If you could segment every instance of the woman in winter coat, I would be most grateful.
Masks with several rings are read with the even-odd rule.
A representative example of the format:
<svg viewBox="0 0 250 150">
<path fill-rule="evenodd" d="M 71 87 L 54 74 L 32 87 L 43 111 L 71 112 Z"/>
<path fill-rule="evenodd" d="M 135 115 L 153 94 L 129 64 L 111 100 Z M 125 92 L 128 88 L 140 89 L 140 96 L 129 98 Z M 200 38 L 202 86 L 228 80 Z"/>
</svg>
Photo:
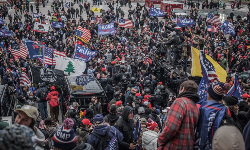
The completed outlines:
<svg viewBox="0 0 250 150">
<path fill-rule="evenodd" d="M 148 121 L 147 126 L 148 131 L 143 132 L 142 139 L 142 148 L 146 150 L 157 150 L 157 140 L 159 136 L 159 129 L 158 124 L 151 119 L 149 117 Z"/>
</svg>

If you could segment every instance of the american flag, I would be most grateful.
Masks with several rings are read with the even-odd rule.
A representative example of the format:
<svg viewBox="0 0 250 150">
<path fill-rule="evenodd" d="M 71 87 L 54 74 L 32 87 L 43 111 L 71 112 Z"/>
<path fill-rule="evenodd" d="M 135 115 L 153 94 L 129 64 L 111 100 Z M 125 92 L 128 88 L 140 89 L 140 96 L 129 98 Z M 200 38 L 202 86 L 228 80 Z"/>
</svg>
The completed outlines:
<svg viewBox="0 0 250 150">
<path fill-rule="evenodd" d="M 212 32 L 217 32 L 218 30 L 218 28 L 214 26 L 208 25 L 207 31 Z"/>
<path fill-rule="evenodd" d="M 102 22 L 102 18 L 100 17 L 96 17 L 96 24 L 101 24 Z"/>
<path fill-rule="evenodd" d="M 25 84 L 29 85 L 27 84 L 31 84 L 31 81 L 27 74 L 24 72 L 22 72 L 20 78 L 20 86 L 24 86 Z"/>
<path fill-rule="evenodd" d="M 28 54 L 28 50 L 26 46 L 21 42 L 20 45 L 20 51 L 19 56 L 23 58 L 23 59 L 27 59 L 26 58 Z"/>
<path fill-rule="evenodd" d="M 133 26 L 133 24 L 131 20 L 127 19 L 119 19 L 119 27 L 130 28 L 134 27 Z"/>
<path fill-rule="evenodd" d="M 82 40 L 82 41 L 86 43 L 91 39 L 91 35 L 90 30 L 88 30 L 84 28 L 83 28 L 80 26 L 78 26 L 77 30 L 75 32 L 75 36 Z"/>
<path fill-rule="evenodd" d="M 19 50 L 17 49 L 21 48 L 19 46 L 15 44 L 16 45 L 12 44 L 8 47 L 8 49 L 14 57 L 16 59 L 18 59 L 19 54 Z M 11 47 L 11 45 L 12 45 L 12 46 Z"/>
<path fill-rule="evenodd" d="M 53 55 L 54 53 L 54 57 L 55 55 L 59 56 L 66 57 L 66 54 L 63 52 L 59 52 L 61 51 L 54 50 Z"/>
<path fill-rule="evenodd" d="M 220 22 L 219 16 L 211 14 L 212 13 L 208 13 L 207 22 L 215 25 L 219 25 L 217 26 L 221 25 L 221 20 Z"/>
<path fill-rule="evenodd" d="M 94 23 L 92 24 L 96 23 L 96 17 L 91 17 L 91 19 L 90 23 Z"/>
<path fill-rule="evenodd" d="M 206 101 L 207 93 L 207 92 L 209 85 L 215 83 L 220 82 L 220 81 L 215 71 L 215 69 L 212 63 L 206 58 L 205 54 L 200 53 L 200 60 L 202 72 L 202 76 L 203 76 L 200 82 L 197 94 L 199 95 L 200 99 L 201 100 L 197 103 L 201 104 L 205 99 Z"/>
<path fill-rule="evenodd" d="M 46 47 L 44 49 L 44 64 L 53 65 L 57 64 L 56 63 L 56 61 L 53 54 L 54 53 L 54 49 L 53 49 Z"/>
<path fill-rule="evenodd" d="M 21 42 L 20 44 L 11 44 L 8 48 L 8 49 L 14 57 L 16 59 L 18 59 L 19 57 L 23 57 L 21 58 L 26 59 L 27 55 L 28 55 L 28 51 L 26 46 Z"/>
</svg>

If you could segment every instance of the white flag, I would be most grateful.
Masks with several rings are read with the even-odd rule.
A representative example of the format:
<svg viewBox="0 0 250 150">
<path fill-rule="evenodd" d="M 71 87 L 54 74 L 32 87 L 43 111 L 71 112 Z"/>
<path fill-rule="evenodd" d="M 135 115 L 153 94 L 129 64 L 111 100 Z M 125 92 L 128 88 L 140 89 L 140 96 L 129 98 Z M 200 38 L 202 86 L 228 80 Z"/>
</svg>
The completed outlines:
<svg viewBox="0 0 250 150">
<path fill-rule="evenodd" d="M 56 61 L 56 64 L 55 69 L 61 70 L 64 71 L 65 74 L 69 76 L 78 76 L 83 75 L 84 70 L 85 72 L 86 67 L 86 63 L 82 61 L 71 58 L 65 57 L 55 57 Z"/>
<path fill-rule="evenodd" d="M 49 31 L 49 25 L 45 24 L 40 24 L 42 23 L 35 22 L 33 31 L 37 32 L 46 33 Z"/>
</svg>

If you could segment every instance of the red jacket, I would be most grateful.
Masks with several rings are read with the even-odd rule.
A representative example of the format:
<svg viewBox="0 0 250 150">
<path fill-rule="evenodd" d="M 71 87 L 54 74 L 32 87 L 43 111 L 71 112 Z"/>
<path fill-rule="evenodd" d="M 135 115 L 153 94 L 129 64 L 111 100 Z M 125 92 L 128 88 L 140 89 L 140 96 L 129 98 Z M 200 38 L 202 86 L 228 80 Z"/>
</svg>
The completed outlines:
<svg viewBox="0 0 250 150">
<path fill-rule="evenodd" d="M 48 100 L 50 104 L 50 107 L 54 107 L 59 106 L 59 99 L 58 101 L 59 96 L 59 92 L 57 91 L 52 91 L 49 93 L 48 94 L 46 98 L 47 102 Z"/>
<path fill-rule="evenodd" d="M 195 130 L 197 126 L 199 115 L 199 110 L 194 101 L 189 99 L 185 97 L 181 97 L 176 99 L 171 106 L 168 114 L 166 119 L 166 123 L 165 127 L 162 132 L 159 136 L 158 141 L 159 145 L 158 150 L 192 150 L 195 137 Z"/>
</svg>

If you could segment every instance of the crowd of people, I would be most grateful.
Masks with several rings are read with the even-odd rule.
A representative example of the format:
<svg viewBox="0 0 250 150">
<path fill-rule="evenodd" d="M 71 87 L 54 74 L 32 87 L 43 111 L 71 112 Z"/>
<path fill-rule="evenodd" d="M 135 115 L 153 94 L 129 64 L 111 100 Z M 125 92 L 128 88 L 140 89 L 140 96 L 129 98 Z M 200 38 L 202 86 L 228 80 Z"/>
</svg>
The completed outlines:
<svg viewBox="0 0 250 150">
<path fill-rule="evenodd" d="M 1 116 L 9 115 L 15 118 L 12 125 L 0 120 L 0 149 L 7 150 L 41 149 L 70 150 L 125 149 L 165 150 L 210 149 L 217 150 L 250 149 L 249 141 L 250 137 L 250 103 L 249 96 L 250 82 L 249 77 L 250 45 L 249 41 L 250 19 L 250 12 L 246 13 L 246 16 L 234 16 L 234 12 L 229 13 L 226 20 L 232 24 L 235 30 L 235 34 L 224 34 L 224 29 L 216 26 L 217 32 L 208 31 L 209 23 L 199 13 L 199 9 L 190 7 L 190 14 L 185 18 L 194 20 L 195 26 L 177 27 L 174 18 L 179 17 L 174 14 L 166 13 L 163 18 L 150 16 L 148 8 L 137 3 L 137 7 L 133 8 L 130 0 L 108 2 L 94 1 L 93 6 L 108 5 L 107 10 L 103 9 L 98 17 L 92 10 L 90 2 L 74 0 L 74 2 L 69 2 L 59 1 L 55 1 L 50 5 L 45 1 L 33 5 L 28 1 L 20 0 L 9 3 L 1 7 L 1 17 L 8 23 L 2 24 L 2 28 L 13 32 L 13 36 L 7 37 L 0 37 L 0 45 L 1 63 L 0 68 L 1 84 L 6 86 L 5 94 L 1 104 Z M 20 84 L 20 72 L 25 72 L 31 80 L 31 67 L 38 66 L 54 69 L 51 65 L 44 65 L 40 59 L 33 59 L 20 57 L 16 59 L 9 49 L 9 45 L 22 43 L 24 38 L 65 53 L 66 57 L 73 57 L 76 43 L 97 53 L 92 59 L 87 62 L 85 74 L 93 75 L 97 80 L 105 92 L 106 98 L 101 100 L 96 96 L 92 96 L 87 108 L 83 108 L 77 101 L 70 101 L 70 92 L 67 85 L 58 85 L 54 83 L 42 83 Z M 201 98 L 197 95 L 200 78 L 190 77 L 192 47 L 196 48 L 214 59 L 228 74 L 226 83 L 219 82 L 209 85 L 207 92 L 207 100 L 198 104 Z M 50 28 L 48 33 L 44 33 L 33 31 L 34 23 L 51 24 L 51 21 L 62 22 L 66 25 L 61 28 Z M 233 74 L 245 74 L 239 77 L 239 82 L 243 92 L 242 97 L 225 96 L 230 88 L 234 83 Z M 92 18 L 98 18 L 100 24 L 114 23 L 116 34 L 112 35 L 98 36 L 98 25 Z M 85 43 L 73 35 L 78 26 L 90 30 L 91 39 Z M 119 19 L 127 19 L 133 22 L 133 28 L 124 28 L 119 26 Z M 46 14 L 42 14 L 40 10 L 47 5 L 52 8 Z M 202 9 L 212 9 L 212 5 L 205 8 L 202 3 Z M 38 18 L 34 18 L 33 13 L 41 14 Z M 10 9 L 14 9 L 14 15 L 8 13 Z M 122 8 L 129 7 L 128 14 Z M 64 107 L 65 111 L 60 111 L 60 107 Z M 63 116 L 63 121 L 58 116 Z M 87 13 L 87 18 L 83 17 Z M 213 15 L 221 15 L 217 13 Z"/>
</svg>

